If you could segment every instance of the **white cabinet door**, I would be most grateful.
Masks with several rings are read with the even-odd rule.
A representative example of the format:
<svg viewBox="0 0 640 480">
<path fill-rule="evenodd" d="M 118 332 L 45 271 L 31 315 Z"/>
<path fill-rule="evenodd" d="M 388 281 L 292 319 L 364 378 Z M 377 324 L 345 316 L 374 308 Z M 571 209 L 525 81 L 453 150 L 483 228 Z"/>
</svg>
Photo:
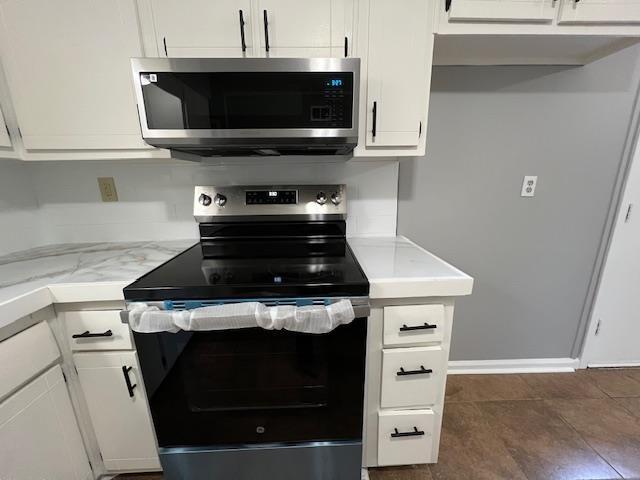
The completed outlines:
<svg viewBox="0 0 640 480">
<path fill-rule="evenodd" d="M 4 147 L 8 148 L 12 147 L 12 143 L 7 129 L 5 120 L 1 110 L 0 111 L 0 147 Z"/>
<path fill-rule="evenodd" d="M 367 117 L 366 147 L 406 147 L 418 145 L 420 134 L 426 132 L 426 112 L 429 92 L 433 44 L 433 34 L 429 26 L 432 21 L 433 10 L 431 4 L 423 0 L 404 0 L 400 2 L 389 0 L 379 0 L 370 2 L 368 58 L 368 80 L 366 113 Z"/>
<path fill-rule="evenodd" d="M 577 2 L 574 0 L 562 0 L 562 4 L 558 23 L 562 24 L 567 23 L 620 24 L 629 24 L 640 23 L 640 0 L 581 0 Z"/>
<path fill-rule="evenodd" d="M 139 470 L 160 468 L 155 439 L 139 367 L 135 352 L 105 352 L 101 353 L 75 353 L 73 357 L 105 466 L 109 470 Z M 135 386 L 130 394 L 125 375 L 128 376 L 130 384 Z"/>
<path fill-rule="evenodd" d="M 153 0 L 153 12 L 159 52 L 169 57 L 232 57 L 253 56 L 251 5 L 251 0 Z"/>
<path fill-rule="evenodd" d="M 135 0 L 5 0 L 0 5 L 1 26 L 0 35 L 5 70 L 25 149 L 34 150 L 150 149 L 141 137 L 132 87 L 130 58 L 142 55 Z"/>
<path fill-rule="evenodd" d="M 448 14 L 448 21 L 455 21 L 522 22 L 551 22 L 555 17 L 555 2 L 558 0 L 451 0 L 450 8 Z"/>
<path fill-rule="evenodd" d="M 60 367 L 56 366 L 28 384 L 0 404 L 0 478 L 8 479 L 87 480 L 92 478 L 92 474 Z"/>
<path fill-rule="evenodd" d="M 345 37 L 350 38 L 353 19 L 353 0 L 256 0 L 257 7 L 256 30 L 260 32 L 259 38 L 260 52 L 261 56 L 310 57 L 319 57 L 344 56 L 344 47 Z"/>
</svg>

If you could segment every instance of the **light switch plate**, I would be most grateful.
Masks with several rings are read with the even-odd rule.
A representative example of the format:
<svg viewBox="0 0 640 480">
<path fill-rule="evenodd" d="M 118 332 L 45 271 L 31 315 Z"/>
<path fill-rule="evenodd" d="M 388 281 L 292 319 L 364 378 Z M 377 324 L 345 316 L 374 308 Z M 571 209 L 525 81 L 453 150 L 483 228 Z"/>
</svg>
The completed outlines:
<svg viewBox="0 0 640 480">
<path fill-rule="evenodd" d="M 114 179 L 113 177 L 98 177 L 98 183 L 103 203 L 104 202 L 117 202 L 118 200 L 117 190 L 116 189 Z"/>
<path fill-rule="evenodd" d="M 536 176 L 524 176 L 521 191 L 521 197 L 535 197 L 535 190 L 537 185 L 537 181 L 538 177 Z"/>
</svg>

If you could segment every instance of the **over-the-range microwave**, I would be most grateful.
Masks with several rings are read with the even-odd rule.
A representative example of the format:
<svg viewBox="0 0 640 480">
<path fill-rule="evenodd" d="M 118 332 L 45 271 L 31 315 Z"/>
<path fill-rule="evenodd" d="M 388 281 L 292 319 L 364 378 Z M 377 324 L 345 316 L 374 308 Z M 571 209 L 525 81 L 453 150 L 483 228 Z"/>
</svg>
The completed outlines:
<svg viewBox="0 0 640 480">
<path fill-rule="evenodd" d="M 131 60 L 137 102 L 143 139 L 151 145 L 191 156 L 348 155 L 356 147 L 358 136 L 358 102 L 360 59 L 351 58 L 137 58 Z"/>
</svg>

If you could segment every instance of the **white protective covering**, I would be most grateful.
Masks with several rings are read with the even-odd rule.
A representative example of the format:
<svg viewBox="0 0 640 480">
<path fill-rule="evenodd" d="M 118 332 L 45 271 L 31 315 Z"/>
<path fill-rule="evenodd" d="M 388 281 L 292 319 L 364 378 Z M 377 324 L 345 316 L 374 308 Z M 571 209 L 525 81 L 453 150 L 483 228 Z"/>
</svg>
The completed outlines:
<svg viewBox="0 0 640 480">
<path fill-rule="evenodd" d="M 282 330 L 319 334 L 331 332 L 340 325 L 350 323 L 355 317 L 351 301 L 344 299 L 327 306 L 317 305 L 299 307 L 288 305 L 270 307 L 258 302 L 250 302 L 218 305 L 180 311 L 164 310 L 142 303 L 133 303 L 128 306 L 130 327 L 133 331 L 141 333 L 176 332 L 180 330 L 193 331 L 221 330 L 258 327 L 270 330 Z"/>
</svg>

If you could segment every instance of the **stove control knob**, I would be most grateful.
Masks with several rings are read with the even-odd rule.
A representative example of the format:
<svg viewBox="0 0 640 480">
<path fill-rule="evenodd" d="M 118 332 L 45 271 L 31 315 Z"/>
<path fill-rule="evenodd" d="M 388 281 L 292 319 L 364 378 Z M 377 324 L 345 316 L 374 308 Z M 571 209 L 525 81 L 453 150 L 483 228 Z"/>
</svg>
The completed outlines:
<svg viewBox="0 0 640 480">
<path fill-rule="evenodd" d="M 199 197 L 199 203 L 206 207 L 207 206 L 208 206 L 211 204 L 212 200 L 210 196 L 203 193 Z"/>
<path fill-rule="evenodd" d="M 327 199 L 327 198 L 324 192 L 319 192 L 316 197 L 316 203 L 320 204 L 318 205 L 323 205 L 326 203 Z"/>
<path fill-rule="evenodd" d="M 331 194 L 331 202 L 336 206 L 340 204 L 342 200 L 342 198 L 339 192 L 336 192 Z"/>
<path fill-rule="evenodd" d="M 219 207 L 223 207 L 226 205 L 227 201 L 227 197 L 224 195 L 220 194 L 216 194 L 214 198 L 214 203 Z"/>
</svg>

